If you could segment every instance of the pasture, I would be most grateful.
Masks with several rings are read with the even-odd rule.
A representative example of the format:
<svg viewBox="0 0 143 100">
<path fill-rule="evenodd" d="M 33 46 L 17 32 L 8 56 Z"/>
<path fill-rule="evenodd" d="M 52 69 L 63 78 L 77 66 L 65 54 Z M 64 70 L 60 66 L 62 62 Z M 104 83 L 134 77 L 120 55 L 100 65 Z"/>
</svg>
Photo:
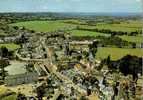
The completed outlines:
<svg viewBox="0 0 143 100">
<path fill-rule="evenodd" d="M 70 25 L 70 24 L 63 23 L 60 21 L 25 21 L 27 22 L 22 22 L 11 24 L 13 26 L 20 26 L 18 27 L 22 26 L 26 27 L 25 28 L 39 32 L 48 32 L 60 30 L 65 30 L 69 29 L 74 28 L 74 25 Z"/>
<path fill-rule="evenodd" d="M 74 36 L 80 36 L 78 37 L 87 36 L 95 37 L 98 36 L 109 36 L 109 34 L 107 34 L 96 32 L 87 31 L 79 30 L 73 30 L 72 32 L 71 30 L 71 35 Z"/>
<path fill-rule="evenodd" d="M 143 52 L 142 49 L 137 48 L 135 49 L 118 48 L 114 48 L 103 47 L 101 47 L 103 48 L 98 48 L 98 50 L 96 54 L 96 58 L 99 59 L 103 59 L 108 57 L 108 55 L 110 55 L 112 60 L 117 60 L 123 57 L 124 56 L 129 54 L 130 55 L 141 57 L 143 56 Z"/>
<path fill-rule="evenodd" d="M 96 29 L 94 28 L 98 29 L 102 29 L 100 30 L 104 29 L 108 29 L 114 31 L 130 32 L 139 31 L 137 30 L 142 30 L 142 26 L 143 26 L 142 22 L 138 21 L 128 21 L 126 22 L 122 22 L 118 24 L 112 23 L 114 24 L 108 24 L 103 22 L 101 23 L 97 23 L 96 25 L 92 26 L 84 25 L 80 25 L 81 28 L 90 29 Z"/>
<path fill-rule="evenodd" d="M 119 36 L 120 38 L 129 42 L 134 42 L 138 44 L 141 44 L 143 41 L 142 42 L 143 38 L 142 36 L 132 36 L 122 35 L 124 36 Z"/>
<path fill-rule="evenodd" d="M 32 21 L 20 22 L 11 24 L 9 25 L 16 26 L 23 26 L 27 28 L 28 29 L 34 30 L 40 32 L 47 32 L 59 30 L 64 29 L 64 30 L 68 29 L 72 29 L 76 27 L 77 26 L 79 26 L 86 29 L 96 29 L 94 28 L 101 29 L 109 29 L 113 31 L 117 31 L 130 32 L 134 31 L 141 30 L 143 25 L 142 25 L 141 21 L 129 21 L 131 20 L 124 22 L 119 23 L 121 24 L 108 24 L 103 22 L 101 23 L 96 23 L 96 25 L 91 26 L 86 24 L 84 20 L 60 20 L 56 21 Z M 85 24 L 87 25 L 84 25 Z"/>
<path fill-rule="evenodd" d="M 10 51 L 13 51 L 19 48 L 20 48 L 20 46 L 16 44 L 12 43 L 8 43 L 10 44 L 0 44 L 0 47 L 4 46 L 5 47 Z"/>
</svg>

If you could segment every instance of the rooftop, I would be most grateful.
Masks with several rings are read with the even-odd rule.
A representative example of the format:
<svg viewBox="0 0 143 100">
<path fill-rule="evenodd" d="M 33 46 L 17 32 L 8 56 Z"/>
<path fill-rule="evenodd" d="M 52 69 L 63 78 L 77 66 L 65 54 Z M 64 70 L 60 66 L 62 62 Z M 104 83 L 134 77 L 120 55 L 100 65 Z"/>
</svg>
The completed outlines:
<svg viewBox="0 0 143 100">
<path fill-rule="evenodd" d="M 27 72 L 25 65 L 26 63 L 15 61 L 11 61 L 9 66 L 6 67 L 5 70 L 8 71 L 8 74 L 11 75 L 23 74 Z"/>
</svg>

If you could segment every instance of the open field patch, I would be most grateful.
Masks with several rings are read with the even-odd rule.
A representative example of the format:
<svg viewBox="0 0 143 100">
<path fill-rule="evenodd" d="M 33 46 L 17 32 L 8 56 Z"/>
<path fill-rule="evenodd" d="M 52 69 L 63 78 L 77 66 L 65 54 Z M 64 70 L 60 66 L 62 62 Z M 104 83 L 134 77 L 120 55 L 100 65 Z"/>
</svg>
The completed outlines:
<svg viewBox="0 0 143 100">
<path fill-rule="evenodd" d="M 16 44 L 12 43 L 8 43 L 10 44 L 0 44 L 0 47 L 4 46 L 5 47 L 9 49 L 7 50 L 13 51 L 19 48 L 20 48 L 20 46 Z"/>
<path fill-rule="evenodd" d="M 110 36 L 107 34 L 96 32 L 86 31 L 78 30 L 74 30 L 70 32 L 73 33 L 70 35 L 75 36 L 80 36 L 78 37 L 83 36 L 94 36 L 92 37 L 101 36 Z"/>
<path fill-rule="evenodd" d="M 142 36 L 132 36 L 122 35 L 124 36 L 119 36 L 120 38 L 129 42 L 134 42 L 138 44 L 141 44 L 143 41 L 142 42 L 143 38 Z"/>
<path fill-rule="evenodd" d="M 131 55 L 141 57 L 143 56 L 143 50 L 138 48 L 136 49 L 131 49 L 117 48 L 111 48 L 101 47 L 103 48 L 98 48 L 98 50 L 96 56 L 97 59 L 103 59 L 108 57 L 108 55 L 110 55 L 112 60 L 117 60 L 125 56 L 126 55 L 130 54 Z"/>
<path fill-rule="evenodd" d="M 63 23 L 60 21 L 25 21 L 27 22 L 22 22 L 11 24 L 13 26 L 23 26 L 27 28 L 28 29 L 33 30 L 39 32 L 49 32 L 59 30 L 64 30 L 69 29 L 74 27 L 74 25 L 70 25 L 70 24 Z"/>
</svg>

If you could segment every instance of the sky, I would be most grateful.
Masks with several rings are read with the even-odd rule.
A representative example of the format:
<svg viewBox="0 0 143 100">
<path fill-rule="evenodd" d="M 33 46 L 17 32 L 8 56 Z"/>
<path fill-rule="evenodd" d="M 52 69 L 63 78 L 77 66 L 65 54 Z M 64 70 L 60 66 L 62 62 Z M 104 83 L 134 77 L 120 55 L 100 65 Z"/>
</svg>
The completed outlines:
<svg viewBox="0 0 143 100">
<path fill-rule="evenodd" d="M 142 5 L 141 0 L 0 0 L 0 12 L 142 12 Z"/>
</svg>

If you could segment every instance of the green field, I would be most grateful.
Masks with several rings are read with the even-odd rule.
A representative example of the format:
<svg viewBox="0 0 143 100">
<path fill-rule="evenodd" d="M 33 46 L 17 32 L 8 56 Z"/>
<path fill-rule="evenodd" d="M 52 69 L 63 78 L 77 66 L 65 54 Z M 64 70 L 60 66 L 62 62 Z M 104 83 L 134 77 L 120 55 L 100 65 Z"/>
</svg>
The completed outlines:
<svg viewBox="0 0 143 100">
<path fill-rule="evenodd" d="M 142 57 L 143 55 L 143 50 L 141 49 L 131 49 L 117 48 L 109 48 L 105 47 L 107 48 L 98 48 L 98 53 L 97 51 L 96 58 L 99 59 L 103 59 L 107 57 L 109 56 L 107 55 L 110 55 L 112 60 L 117 60 L 128 54 L 133 55 L 140 57 Z"/>
<path fill-rule="evenodd" d="M 134 20 L 130 20 L 126 22 L 122 22 L 119 24 L 114 24 L 116 25 L 120 25 L 118 26 L 124 27 L 137 28 L 142 28 L 143 25 L 142 20 L 136 20 L 132 21 Z"/>
<path fill-rule="evenodd" d="M 96 29 L 94 28 L 103 29 L 109 29 L 113 31 L 121 31 L 130 32 L 140 30 L 142 29 L 142 23 L 139 21 L 134 21 L 122 22 L 119 24 L 113 24 L 101 23 L 97 23 L 96 26 L 80 25 L 78 24 L 84 24 L 86 23 L 82 20 L 60 20 L 58 21 L 30 21 L 22 22 L 11 24 L 13 26 L 23 26 L 29 29 L 30 29 L 40 32 L 46 32 L 53 31 L 61 29 L 67 29 L 71 28 L 70 29 L 78 25 L 79 26 L 86 29 L 86 28 L 89 29 Z"/>
<path fill-rule="evenodd" d="M 141 36 L 129 36 L 125 35 L 123 36 L 119 36 L 120 38 L 129 42 L 134 42 L 138 44 L 141 44 L 143 41 L 143 37 Z"/>
<path fill-rule="evenodd" d="M 11 24 L 13 26 L 23 26 L 27 28 L 27 29 L 34 30 L 38 32 L 49 32 L 59 30 L 63 29 L 62 30 L 70 29 L 74 27 L 74 25 L 67 24 L 62 22 L 63 21 L 25 21 L 27 22 L 22 22 Z"/>
<path fill-rule="evenodd" d="M 80 27 L 82 28 L 89 29 L 96 29 L 94 28 L 101 29 L 109 29 L 113 31 L 119 31 L 128 32 L 132 32 L 140 30 L 142 30 L 142 25 L 143 27 L 142 22 L 138 21 L 129 21 L 127 22 L 122 22 L 119 24 L 109 24 L 102 22 L 104 23 L 98 23 L 94 26 L 81 25 Z"/>
<path fill-rule="evenodd" d="M 19 48 L 20 48 L 20 46 L 12 43 L 8 44 L 0 44 L 0 47 L 4 46 L 5 47 L 9 49 L 7 50 L 13 51 Z"/>
<path fill-rule="evenodd" d="M 3 85 L 0 86 L 0 100 L 16 100 L 16 97 L 18 96 L 7 88 L 8 88 Z M 11 95 L 7 95 L 7 94 L 11 94 Z M 6 96 L 7 95 L 7 96 Z"/>
<path fill-rule="evenodd" d="M 1 99 L 0 100 L 16 100 L 17 99 L 17 95 L 15 94 L 12 95 L 4 97 Z"/>
<path fill-rule="evenodd" d="M 60 29 L 64 30 L 74 28 L 77 26 L 72 24 L 73 23 L 80 23 L 78 24 L 84 23 L 84 21 L 74 20 L 60 20 L 58 21 L 31 21 L 21 22 L 12 24 L 10 25 L 17 26 L 25 26 L 26 28 L 40 32 L 46 32 L 55 31 Z M 114 31 L 125 31 L 129 32 L 139 30 L 137 29 L 141 29 L 142 25 L 143 24 L 139 21 L 129 21 L 127 22 L 122 22 L 119 24 L 105 24 L 107 23 L 97 24 L 96 26 L 80 25 L 79 26 L 83 28 L 94 29 L 94 28 L 103 29 L 110 29 Z M 95 37 L 100 35 L 101 36 L 109 36 L 106 34 L 95 32 L 86 31 L 78 30 L 73 30 L 71 31 L 70 31 L 72 36 L 93 36 Z M 120 36 L 120 38 L 129 42 L 134 42 L 138 44 L 141 44 L 142 41 L 142 37 L 140 36 L 129 36 L 123 35 L 125 36 Z M 69 23 L 66 23 L 67 22 Z"/>
<path fill-rule="evenodd" d="M 4 31 L 0 30 L 0 35 L 5 35 L 6 33 Z"/>
<path fill-rule="evenodd" d="M 71 35 L 74 36 L 94 36 L 92 37 L 101 36 L 110 36 L 107 34 L 96 32 L 87 31 L 77 30 L 73 30 L 72 32 L 71 30 Z"/>
</svg>

